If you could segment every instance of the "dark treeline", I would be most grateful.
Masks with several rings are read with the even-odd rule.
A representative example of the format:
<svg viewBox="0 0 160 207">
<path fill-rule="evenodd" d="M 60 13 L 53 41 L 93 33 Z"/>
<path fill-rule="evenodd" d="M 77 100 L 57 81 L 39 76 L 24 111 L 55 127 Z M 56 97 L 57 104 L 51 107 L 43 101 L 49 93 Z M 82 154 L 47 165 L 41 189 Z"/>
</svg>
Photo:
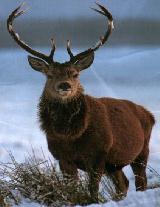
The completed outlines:
<svg viewBox="0 0 160 207">
<path fill-rule="evenodd" d="M 50 43 L 49 39 L 54 36 L 58 47 L 65 46 L 67 39 L 71 39 L 73 47 L 87 47 L 93 45 L 104 32 L 105 31 L 106 23 L 105 21 L 100 19 L 83 19 L 65 20 L 63 19 L 55 21 L 47 20 L 48 21 L 42 20 L 24 21 L 26 22 L 19 21 L 15 22 L 15 26 L 16 30 L 25 41 L 29 44 L 33 46 L 46 46 L 48 47 Z M 129 19 L 125 20 L 114 20 L 115 29 L 108 43 L 107 42 L 108 46 L 133 45 L 137 46 L 140 45 L 151 45 L 153 46 L 160 45 L 160 25 L 158 21 L 145 20 L 141 19 Z M 0 29 L 0 47 L 8 48 L 9 47 L 18 47 L 11 39 L 6 29 L 6 22 L 1 22 Z"/>
</svg>

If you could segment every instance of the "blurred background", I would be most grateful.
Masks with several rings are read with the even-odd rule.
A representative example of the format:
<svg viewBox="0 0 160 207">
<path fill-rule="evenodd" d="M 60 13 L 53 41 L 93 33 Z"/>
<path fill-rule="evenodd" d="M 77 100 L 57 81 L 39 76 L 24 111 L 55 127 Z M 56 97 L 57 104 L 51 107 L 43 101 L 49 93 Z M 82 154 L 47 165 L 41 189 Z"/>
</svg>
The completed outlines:
<svg viewBox="0 0 160 207">
<path fill-rule="evenodd" d="M 160 94 L 159 92 L 160 86 L 160 1 L 159 0 L 102 0 L 98 2 L 106 6 L 113 15 L 115 28 L 111 36 L 106 44 L 96 52 L 95 59 L 91 68 L 83 72 L 81 76 L 81 81 L 87 93 L 96 97 L 103 96 L 108 96 L 118 98 L 129 99 L 148 108 L 155 115 L 157 122 L 152 135 L 150 161 L 151 165 L 160 171 L 160 166 L 157 164 L 160 160 L 160 152 L 159 148 L 160 142 Z M 0 95 L 0 160 L 8 160 L 8 151 L 11 150 L 17 159 L 23 160 L 25 154 L 33 147 L 40 157 L 42 147 L 47 156 L 49 155 L 46 142 L 45 135 L 40 131 L 37 113 L 37 106 L 45 81 L 45 77 L 41 74 L 32 70 L 27 61 L 27 53 L 17 46 L 8 33 L 6 27 L 6 20 L 10 12 L 23 2 L 19 0 L 0 0 L 0 7 Z M 75 54 L 84 50 L 94 45 L 106 29 L 106 19 L 89 8 L 96 7 L 94 0 L 39 0 L 35 1 L 29 0 L 25 0 L 26 4 L 30 7 L 29 11 L 15 21 L 15 28 L 23 40 L 32 47 L 44 53 L 48 54 L 50 50 L 50 38 L 55 37 L 57 48 L 55 56 L 55 60 L 63 62 L 69 59 L 68 55 L 66 51 L 66 40 L 71 39 L 73 51 Z"/>
<path fill-rule="evenodd" d="M 27 13 L 18 19 L 16 23 L 16 27 L 19 33 L 22 34 L 24 39 L 33 46 L 49 46 L 49 39 L 54 36 L 59 47 L 66 45 L 66 39 L 72 39 L 73 45 L 77 47 L 89 46 L 93 44 L 102 33 L 105 27 L 105 19 L 89 8 L 95 7 L 95 0 L 89 0 L 84 1 L 76 0 L 40 0 L 36 1 L 28 0 L 24 0 L 30 9 Z M 115 30 L 108 44 L 110 46 L 138 45 L 136 46 L 145 45 L 147 46 L 160 44 L 159 35 L 159 27 L 160 16 L 159 12 L 160 6 L 160 0 L 154 0 L 153 1 L 145 0 L 137 1 L 139 0 L 126 0 L 122 1 L 118 0 L 101 0 L 99 2 L 107 6 L 112 13 L 115 21 Z M 2 32 L 1 33 L 1 47 L 6 47 L 15 46 L 8 36 L 6 29 L 6 19 L 9 12 L 18 6 L 22 1 L 1 0 L 0 11 L 0 16 Z"/>
</svg>

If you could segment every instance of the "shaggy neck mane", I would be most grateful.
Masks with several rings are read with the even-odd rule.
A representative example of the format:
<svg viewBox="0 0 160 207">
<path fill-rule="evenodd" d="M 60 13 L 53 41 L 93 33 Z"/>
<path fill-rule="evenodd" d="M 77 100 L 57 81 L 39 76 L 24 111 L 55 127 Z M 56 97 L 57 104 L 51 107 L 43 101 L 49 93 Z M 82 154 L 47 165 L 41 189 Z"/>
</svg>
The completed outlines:
<svg viewBox="0 0 160 207">
<path fill-rule="evenodd" d="M 79 96 L 68 101 L 63 102 L 59 100 L 53 99 L 51 99 L 47 97 L 43 94 L 40 101 L 39 108 L 39 114 L 41 126 L 42 130 L 46 132 L 49 136 L 49 134 L 54 134 L 55 138 L 59 137 L 59 139 L 75 139 L 75 138 L 80 136 L 84 132 L 87 127 L 87 123 L 88 117 L 87 108 L 88 108 L 85 100 L 85 96 L 82 94 Z"/>
</svg>

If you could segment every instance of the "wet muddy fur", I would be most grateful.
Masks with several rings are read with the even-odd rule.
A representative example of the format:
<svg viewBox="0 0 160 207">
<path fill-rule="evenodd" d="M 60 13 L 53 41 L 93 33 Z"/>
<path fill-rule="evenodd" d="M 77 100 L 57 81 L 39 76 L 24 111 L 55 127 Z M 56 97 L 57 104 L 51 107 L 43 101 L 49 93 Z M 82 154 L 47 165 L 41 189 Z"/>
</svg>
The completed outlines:
<svg viewBox="0 0 160 207">
<path fill-rule="evenodd" d="M 59 161 L 62 172 L 77 177 L 77 169 L 81 169 L 89 173 L 90 181 L 90 192 L 94 202 L 98 200 L 98 188 L 101 176 L 106 173 L 113 181 L 116 186 L 117 193 L 126 196 L 129 184 L 129 183 L 122 170 L 123 167 L 130 164 L 135 175 L 135 180 L 136 190 L 145 190 L 147 185 L 146 168 L 149 150 L 149 142 L 152 128 L 155 122 L 153 115 L 143 107 L 126 100 L 121 100 L 110 98 L 96 98 L 82 94 L 78 97 L 67 102 L 61 102 L 57 100 L 51 99 L 43 94 L 39 106 L 39 112 L 41 127 L 46 134 L 48 143 L 48 147 L 52 155 Z"/>
</svg>

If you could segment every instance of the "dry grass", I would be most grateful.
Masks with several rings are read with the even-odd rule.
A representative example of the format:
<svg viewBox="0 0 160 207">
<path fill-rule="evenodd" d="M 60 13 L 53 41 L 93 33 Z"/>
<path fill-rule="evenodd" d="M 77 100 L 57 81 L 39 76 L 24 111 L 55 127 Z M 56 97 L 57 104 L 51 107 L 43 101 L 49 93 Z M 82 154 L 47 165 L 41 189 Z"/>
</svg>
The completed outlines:
<svg viewBox="0 0 160 207">
<path fill-rule="evenodd" d="M 2 163 L 0 165 L 0 207 L 9 207 L 15 204 L 19 204 L 23 198 L 27 198 L 32 201 L 54 207 L 63 206 L 85 205 L 91 203 L 92 200 L 88 188 L 88 177 L 80 174 L 78 183 L 71 178 L 67 178 L 61 174 L 61 172 L 57 171 L 56 168 L 50 160 L 42 159 L 41 160 L 37 159 L 33 151 L 33 154 L 28 156 L 24 163 L 19 163 L 15 160 L 14 156 L 10 153 L 11 163 L 6 164 Z M 115 193 L 115 188 L 112 182 L 107 177 L 103 177 L 101 181 L 99 197 L 99 202 L 104 203 L 110 200 L 118 200 L 122 198 L 122 196 Z M 153 174 L 160 180 L 160 176 L 154 169 L 149 166 L 148 170 Z M 158 183 L 149 187 L 150 188 L 160 187 Z"/>
<path fill-rule="evenodd" d="M 6 163 L 8 164 L 1 163 L 0 168 L 0 206 L 6 207 L 8 206 L 12 206 L 12 204 L 19 204 L 22 198 L 24 197 L 36 202 L 50 206 L 54 207 L 61 206 L 72 206 L 77 204 L 81 205 L 85 205 L 91 202 L 91 197 L 88 188 L 88 177 L 80 176 L 79 181 L 75 182 L 72 178 L 67 178 L 63 176 L 60 172 L 57 172 L 56 168 L 50 160 L 48 162 L 46 159 L 42 160 L 38 160 L 34 154 L 26 159 L 24 163 L 18 163 L 10 152 L 11 163 Z M 102 191 L 99 195 L 99 202 L 104 202 L 115 197 L 114 188 L 112 183 L 106 178 L 104 178 L 101 184 L 105 186 L 106 191 Z"/>
</svg>

